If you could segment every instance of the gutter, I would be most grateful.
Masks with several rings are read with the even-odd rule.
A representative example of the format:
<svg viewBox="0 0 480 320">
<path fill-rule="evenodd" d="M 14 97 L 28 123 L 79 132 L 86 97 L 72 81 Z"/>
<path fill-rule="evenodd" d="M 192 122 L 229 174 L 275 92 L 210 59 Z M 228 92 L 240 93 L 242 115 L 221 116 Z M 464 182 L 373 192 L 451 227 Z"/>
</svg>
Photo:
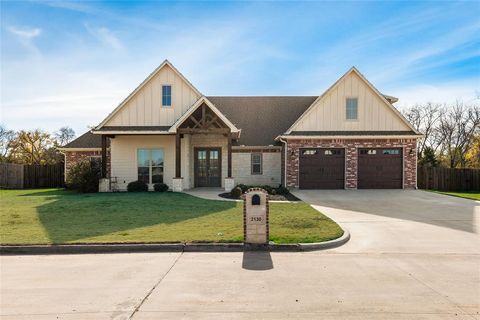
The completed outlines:
<svg viewBox="0 0 480 320">
<path fill-rule="evenodd" d="M 287 151 L 288 145 L 286 140 L 282 140 L 283 138 L 284 137 L 280 136 L 275 139 L 276 141 L 277 139 L 281 142 L 285 144 L 284 155 L 284 183 L 283 185 L 286 189 L 287 185 Z"/>
</svg>

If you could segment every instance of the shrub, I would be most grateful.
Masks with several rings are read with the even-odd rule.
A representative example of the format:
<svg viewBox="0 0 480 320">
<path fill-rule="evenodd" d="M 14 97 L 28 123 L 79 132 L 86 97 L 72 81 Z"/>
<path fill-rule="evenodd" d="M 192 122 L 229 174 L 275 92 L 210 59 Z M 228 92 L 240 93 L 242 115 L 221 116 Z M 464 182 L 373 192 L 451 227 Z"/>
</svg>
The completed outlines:
<svg viewBox="0 0 480 320">
<path fill-rule="evenodd" d="M 240 188 L 242 193 L 245 193 L 250 187 L 244 184 L 238 184 L 236 187 Z"/>
<path fill-rule="evenodd" d="M 159 192 L 165 192 L 169 189 L 168 185 L 167 185 L 163 183 L 157 183 L 155 184 L 154 185 L 154 191 Z"/>
<path fill-rule="evenodd" d="M 276 188 L 276 193 L 280 195 L 285 195 L 289 194 L 289 189 L 285 187 L 281 186 L 278 186 L 280 187 Z"/>
<path fill-rule="evenodd" d="M 237 186 L 238 187 L 233 188 L 230 193 L 230 195 L 232 198 L 239 199 L 243 193 L 241 188 Z"/>
<path fill-rule="evenodd" d="M 129 192 L 144 192 L 148 191 L 148 186 L 145 182 L 139 181 L 138 180 L 136 181 L 130 182 L 127 186 L 128 193 Z"/>
<path fill-rule="evenodd" d="M 268 185 L 263 185 L 265 186 L 260 186 L 260 188 L 264 189 L 268 194 L 272 194 L 273 187 L 272 187 Z"/>
<path fill-rule="evenodd" d="M 99 166 L 92 165 L 90 161 L 80 161 L 73 165 L 70 169 L 68 173 L 66 182 L 67 188 L 71 189 L 76 190 L 83 193 L 89 193 L 98 192 L 99 181 L 101 174 Z"/>
</svg>

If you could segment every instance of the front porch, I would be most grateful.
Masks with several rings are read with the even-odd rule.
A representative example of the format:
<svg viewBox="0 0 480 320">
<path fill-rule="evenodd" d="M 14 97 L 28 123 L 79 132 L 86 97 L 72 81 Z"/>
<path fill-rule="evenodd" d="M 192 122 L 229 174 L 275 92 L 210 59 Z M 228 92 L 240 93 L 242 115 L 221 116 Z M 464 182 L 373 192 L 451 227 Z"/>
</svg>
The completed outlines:
<svg viewBox="0 0 480 320">
<path fill-rule="evenodd" d="M 153 189 L 153 184 L 160 182 L 167 184 L 172 191 L 179 192 L 197 187 L 209 187 L 222 188 L 229 192 L 234 186 L 234 180 L 232 176 L 232 146 L 233 140 L 238 139 L 240 132 L 211 105 L 206 101 L 202 101 L 198 106 L 182 116 L 169 130 L 153 134 L 132 134 L 122 133 L 102 135 L 102 178 L 100 184 L 100 192 L 112 191 L 111 181 L 117 181 L 119 190 L 126 190 L 128 183 L 137 180 L 145 181 L 149 185 L 149 189 Z M 110 170 L 107 170 L 107 138 L 111 141 Z"/>
</svg>

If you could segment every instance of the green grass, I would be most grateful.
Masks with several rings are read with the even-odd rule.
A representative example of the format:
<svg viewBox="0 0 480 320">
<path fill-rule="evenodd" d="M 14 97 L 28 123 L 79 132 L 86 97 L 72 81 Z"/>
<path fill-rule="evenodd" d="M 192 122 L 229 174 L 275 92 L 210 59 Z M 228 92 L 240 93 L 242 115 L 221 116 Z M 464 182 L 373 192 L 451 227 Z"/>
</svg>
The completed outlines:
<svg viewBox="0 0 480 320">
<path fill-rule="evenodd" d="M 434 191 L 441 194 L 442 194 L 459 197 L 467 199 L 476 200 L 480 200 L 480 191 L 466 192 L 446 192 Z"/>
<path fill-rule="evenodd" d="M 205 200 L 181 193 L 112 193 L 82 194 L 56 189 L 38 189 L 36 190 L 0 190 L 0 244 L 51 244 L 74 243 L 115 243 L 138 242 L 241 242 L 243 238 L 242 202 Z M 270 203 L 270 240 L 279 243 L 319 242 L 339 238 L 343 233 L 342 229 L 334 222 L 304 203 Z"/>
</svg>

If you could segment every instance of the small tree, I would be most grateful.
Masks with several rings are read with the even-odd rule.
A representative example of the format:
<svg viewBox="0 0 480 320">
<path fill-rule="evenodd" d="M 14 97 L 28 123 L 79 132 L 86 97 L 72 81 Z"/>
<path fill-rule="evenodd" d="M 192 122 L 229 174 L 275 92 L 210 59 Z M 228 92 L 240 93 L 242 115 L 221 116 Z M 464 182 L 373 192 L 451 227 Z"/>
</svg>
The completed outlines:
<svg viewBox="0 0 480 320">
<path fill-rule="evenodd" d="M 67 188 L 71 189 L 76 190 L 83 193 L 89 193 L 98 192 L 99 180 L 101 176 L 100 170 L 98 166 L 93 165 L 90 161 L 85 160 L 76 163 L 72 166 L 68 172 L 67 178 L 66 182 Z"/>
<path fill-rule="evenodd" d="M 433 148 L 429 147 L 425 147 L 422 157 L 419 160 L 419 164 L 420 166 L 433 167 L 437 167 L 439 163 L 439 161 L 437 159 L 434 151 Z"/>
</svg>

